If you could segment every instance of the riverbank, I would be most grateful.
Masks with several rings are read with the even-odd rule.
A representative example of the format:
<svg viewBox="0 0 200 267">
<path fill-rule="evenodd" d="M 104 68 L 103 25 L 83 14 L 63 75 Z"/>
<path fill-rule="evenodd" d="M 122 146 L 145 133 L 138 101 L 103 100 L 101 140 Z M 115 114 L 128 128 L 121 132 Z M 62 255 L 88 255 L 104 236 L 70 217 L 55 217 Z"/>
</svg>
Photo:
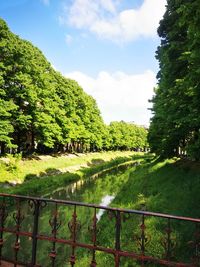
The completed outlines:
<svg viewBox="0 0 200 267">
<path fill-rule="evenodd" d="M 11 193 L 26 195 L 36 195 L 43 196 L 46 194 L 46 198 L 61 199 L 97 204 L 104 203 L 105 199 L 111 201 L 108 205 L 110 206 L 128 209 L 143 210 L 198 218 L 200 217 L 199 208 L 200 197 L 199 193 L 200 183 L 200 164 L 186 160 L 181 160 L 176 158 L 163 161 L 158 161 L 150 155 L 133 154 L 128 157 L 118 157 L 106 162 L 99 162 L 95 165 L 81 168 L 73 173 L 67 173 L 54 176 L 34 177 L 20 185 L 9 189 Z M 141 228 L 142 219 L 141 215 L 131 214 L 133 215 L 122 217 L 121 224 L 121 247 L 127 251 L 141 252 L 140 242 L 141 240 L 141 229 L 145 229 L 145 253 L 160 259 L 164 257 L 165 249 L 163 241 L 166 237 L 167 220 L 162 219 L 149 216 L 145 216 L 144 221 L 145 228 Z M 188 245 L 194 241 L 195 228 L 195 224 L 176 221 L 171 220 L 170 233 L 174 246 L 172 251 L 176 256 L 176 260 L 182 262 L 189 262 L 194 252 L 193 247 Z M 98 244 L 108 247 L 114 247 L 115 225 L 115 219 L 111 214 L 104 212 L 101 216 L 97 224 L 98 230 Z M 89 238 L 88 230 L 91 223 L 92 215 L 89 210 L 77 209 L 79 224 L 83 226 L 79 235 L 79 241 L 89 243 Z M 58 232 L 64 236 L 67 231 L 67 225 L 71 219 L 72 211 L 59 207 L 59 216 L 62 220 L 62 225 Z M 113 257 L 97 251 L 96 258 L 99 267 L 108 266 L 112 266 L 113 262 Z M 90 259 L 85 251 L 76 251 L 77 262 L 77 266 L 87 267 L 90 263 Z M 121 258 L 121 265 L 125 267 L 132 266 L 141 266 L 141 263 L 127 259 Z M 46 213 L 42 214 L 43 230 L 48 231 L 48 223 L 50 216 L 50 208 Z M 57 258 L 58 266 L 62 266 L 69 256 L 67 252 L 59 252 L 60 257 Z M 40 252 L 41 259 L 46 261 L 44 248 Z M 79 182 L 73 183 L 80 180 L 84 182 L 81 186 Z M 93 176 L 99 179 L 88 179 Z M 68 187 L 71 180 L 72 188 Z M 128 168 L 123 169 L 123 166 L 128 166 Z M 107 170 L 109 174 L 105 174 Z M 63 260 L 62 255 L 65 255 Z M 22 247 L 29 247 L 25 245 Z"/>
<path fill-rule="evenodd" d="M 124 207 L 132 209 L 144 209 L 149 211 L 174 214 L 175 215 L 193 217 L 200 218 L 200 213 L 199 209 L 200 197 L 199 191 L 200 187 L 200 164 L 196 162 L 174 158 L 162 161 L 158 161 L 154 159 L 143 163 L 142 165 L 133 168 L 128 181 L 121 189 L 114 201 L 113 205 L 120 207 Z"/>
<path fill-rule="evenodd" d="M 49 193 L 56 188 L 61 187 L 81 179 L 85 179 L 93 175 L 97 175 L 105 172 L 124 164 L 132 164 L 136 161 L 141 161 L 151 156 L 142 153 L 124 152 L 105 152 L 103 153 L 92 153 L 85 155 L 76 155 L 68 157 L 64 155 L 55 159 L 49 156 L 42 158 L 38 163 L 38 167 L 36 164 L 36 158 L 30 161 L 24 160 L 19 162 L 18 174 L 22 175 L 17 177 L 21 177 L 19 184 L 10 187 L 8 183 L 2 184 L 1 188 L 1 192 L 16 194 L 38 196 L 43 195 Z M 49 166 L 51 163 L 55 167 L 49 168 Z M 30 170 L 28 173 L 28 166 L 30 166 Z M 63 167 L 61 170 L 61 166 Z M 14 178 L 14 174 L 12 178 Z"/>
<path fill-rule="evenodd" d="M 68 172 L 74 172 L 82 168 L 86 167 L 90 167 L 104 163 L 121 157 L 126 158 L 136 154 L 130 151 L 111 151 L 107 152 L 102 152 L 82 154 L 65 154 L 43 155 L 35 155 L 31 157 L 21 158 L 19 154 L 14 156 L 9 154 L 6 158 L 0 158 L 0 183 L 6 182 L 14 184 L 21 183 L 32 178 L 38 177 L 43 177 L 61 174 Z M 143 153 L 137 153 L 137 155 L 143 155 Z"/>
<path fill-rule="evenodd" d="M 141 165 L 133 167 L 129 172 L 129 177 L 121 187 L 110 206 L 135 210 L 144 210 L 154 212 L 163 213 L 187 217 L 200 218 L 200 213 L 199 209 L 200 197 L 199 191 L 200 187 L 200 164 L 195 162 L 175 158 L 170 160 L 160 161 L 152 160 L 144 162 Z M 182 222 L 171 221 L 171 237 L 173 241 L 173 246 L 170 251 L 176 255 L 176 260 L 188 262 L 195 253 L 192 246 L 188 245 L 194 241 L 195 235 L 195 224 Z M 146 244 L 145 250 L 147 255 L 152 255 L 161 259 L 165 252 L 165 248 L 162 242 L 166 236 L 167 221 L 150 217 L 145 217 L 145 224 Z M 136 215 L 124 220 L 122 227 L 122 239 L 121 237 L 122 246 L 125 246 L 127 250 L 139 252 L 140 248 L 138 241 L 141 234 L 141 227 L 142 219 Z M 100 241 L 99 242 L 109 247 L 113 245 L 112 243 L 113 233 L 111 230 L 113 227 L 113 221 L 109 221 L 106 216 L 103 215 L 99 224 L 99 228 L 102 229 Z M 97 257 L 98 267 L 108 266 L 113 261 L 112 257 L 99 254 Z M 141 266 L 135 262 L 135 264 L 130 260 L 122 260 L 122 266 Z M 83 256 L 78 266 L 87 266 L 87 259 Z"/>
</svg>

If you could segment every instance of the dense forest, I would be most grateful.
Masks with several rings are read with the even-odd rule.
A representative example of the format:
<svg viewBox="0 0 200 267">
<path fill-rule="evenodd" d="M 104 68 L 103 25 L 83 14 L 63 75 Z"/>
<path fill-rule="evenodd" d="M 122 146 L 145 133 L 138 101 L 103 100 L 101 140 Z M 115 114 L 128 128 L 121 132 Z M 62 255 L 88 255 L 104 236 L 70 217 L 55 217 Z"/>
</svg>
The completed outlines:
<svg viewBox="0 0 200 267">
<path fill-rule="evenodd" d="M 166 11 L 158 29 L 158 34 L 161 39 L 161 43 L 157 50 L 156 56 L 159 62 L 160 70 L 157 75 L 158 81 L 158 85 L 155 89 L 155 95 L 152 100 L 153 104 L 153 116 L 149 131 L 149 141 L 152 151 L 164 157 L 170 157 L 174 155 L 186 155 L 193 159 L 200 160 L 200 107 L 200 55 L 199 51 L 200 45 L 200 7 L 199 0 L 190 1 L 182 0 L 168 0 Z"/>
<path fill-rule="evenodd" d="M 122 122 L 111 122 L 109 126 L 104 123 L 95 100 L 84 92 L 77 82 L 63 77 L 59 72 L 55 71 L 39 49 L 35 47 L 29 42 L 22 39 L 10 31 L 4 20 L 0 19 L 0 154 L 22 152 L 26 154 L 35 152 L 46 153 L 62 151 L 73 152 L 98 151 L 101 150 L 132 149 L 137 150 L 144 149 L 147 145 L 147 130 L 142 127 L 129 123 Z"/>
</svg>

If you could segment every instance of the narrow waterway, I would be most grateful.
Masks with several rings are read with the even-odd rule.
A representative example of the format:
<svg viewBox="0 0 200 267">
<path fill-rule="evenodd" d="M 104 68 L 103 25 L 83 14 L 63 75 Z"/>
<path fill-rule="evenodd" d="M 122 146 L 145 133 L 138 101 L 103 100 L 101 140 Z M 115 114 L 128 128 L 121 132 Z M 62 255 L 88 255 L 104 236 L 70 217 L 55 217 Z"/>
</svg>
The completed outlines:
<svg viewBox="0 0 200 267">
<path fill-rule="evenodd" d="M 89 203 L 93 203 L 105 206 L 112 205 L 113 200 L 123 185 L 129 177 L 129 169 L 121 171 L 116 169 L 111 171 L 109 174 L 102 175 L 98 177 L 92 177 L 85 180 L 81 180 L 77 182 L 61 188 L 55 188 L 55 190 L 49 194 L 44 196 L 45 198 L 60 199 Z M 80 224 L 79 234 L 79 241 L 86 242 L 91 242 L 91 237 L 89 234 L 88 230 L 92 222 L 93 210 L 80 207 L 77 210 L 77 220 Z M 58 237 L 61 238 L 70 239 L 69 223 L 72 217 L 73 211 L 73 207 L 59 205 L 57 210 L 59 217 L 60 226 L 58 232 Z M 50 225 L 55 209 L 55 205 L 48 204 L 45 208 L 40 210 L 39 230 L 39 234 L 52 236 L 52 229 Z M 51 266 L 51 257 L 49 256 L 52 250 L 52 245 L 50 242 L 38 241 L 37 263 L 44 267 Z M 60 267 L 71 266 L 69 263 L 69 258 L 71 254 L 71 249 L 67 246 L 56 244 L 56 251 L 57 252 L 55 265 Z M 20 239 L 20 248 L 17 256 L 24 262 L 30 262 L 31 256 L 32 238 L 22 237 Z M 21 231 L 26 231 L 31 232 L 33 223 L 33 212 L 28 204 L 23 203 L 21 209 L 24 219 L 21 225 Z M 3 256 L 9 256 L 9 259 L 12 253 L 14 258 L 14 253 L 13 246 L 15 242 L 15 236 L 8 234 L 6 236 L 6 241 L 4 245 Z M 96 216 L 99 222 L 104 212 L 102 209 L 97 209 L 97 213 Z M 87 252 L 76 249 L 76 254 L 79 258 Z M 14 220 L 10 215 L 7 221 L 7 226 L 13 225 Z"/>
</svg>

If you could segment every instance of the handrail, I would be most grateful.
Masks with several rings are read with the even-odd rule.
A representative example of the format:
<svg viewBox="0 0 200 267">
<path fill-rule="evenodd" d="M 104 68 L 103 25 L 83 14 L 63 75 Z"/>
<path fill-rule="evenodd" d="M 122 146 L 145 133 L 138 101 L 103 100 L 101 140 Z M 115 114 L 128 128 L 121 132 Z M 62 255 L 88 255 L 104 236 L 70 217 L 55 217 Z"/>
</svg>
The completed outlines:
<svg viewBox="0 0 200 267">
<path fill-rule="evenodd" d="M 160 266 L 195 267 L 200 266 L 200 219 L 159 213 L 146 211 L 107 207 L 99 205 L 84 203 L 73 201 L 25 196 L 0 193 L 0 266 L 3 259 L 13 263 L 13 266 L 40 266 L 45 267 L 44 263 L 40 264 L 40 258 L 38 258 L 38 242 L 49 242 L 53 248 L 45 256 L 51 260 L 46 267 L 55 266 L 58 257 L 57 252 L 58 245 L 67 246 L 72 249 L 69 258 L 70 266 L 77 266 L 77 247 L 91 251 L 91 260 L 89 266 L 94 267 L 98 264 L 96 252 L 98 251 L 107 254 L 113 255 L 113 259 L 116 267 L 122 266 L 124 259 L 128 259 L 139 264 L 139 266 L 143 266 L 147 263 L 159 264 Z M 148 218 L 151 217 L 161 220 L 164 228 L 158 230 L 158 236 L 156 240 L 156 245 L 160 244 L 160 249 L 164 253 L 161 255 L 155 255 L 148 249 L 154 244 L 148 230 Z M 98 210 L 104 210 L 104 218 L 109 226 L 110 220 L 110 230 L 114 231 L 113 244 L 109 245 L 103 244 L 99 244 L 99 229 L 101 229 L 101 223 L 98 219 L 97 214 Z M 184 248 L 186 252 L 191 251 L 191 255 L 186 259 L 175 255 L 179 249 L 180 243 L 176 234 L 180 231 L 179 226 L 180 223 L 189 223 L 188 230 L 194 229 L 192 235 L 188 237 L 191 239 L 181 238 L 185 243 L 180 245 Z M 133 235 L 132 241 L 135 249 L 129 249 L 124 247 L 123 238 L 123 231 L 129 219 L 131 222 L 130 226 L 135 223 L 134 230 L 129 232 Z M 22 236 L 26 241 L 31 239 L 31 259 L 20 259 L 22 253 L 19 253 L 23 248 L 21 241 Z M 47 222 L 51 230 L 51 234 L 41 232 L 41 225 L 42 211 L 47 211 L 51 208 L 53 210 L 49 220 L 44 222 L 48 229 Z M 89 229 L 83 234 L 91 236 L 91 243 L 86 240 L 79 240 L 82 228 L 87 223 Z M 60 206 L 70 208 L 69 210 L 61 209 L 68 216 L 70 213 L 71 219 L 67 222 L 61 221 Z M 90 210 L 87 216 L 87 222 L 82 223 L 79 207 Z M 65 230 L 67 225 L 71 236 L 66 238 L 66 232 L 59 236 L 62 223 Z M 9 240 L 9 236 L 15 237 L 14 245 Z M 4 251 L 8 249 L 14 253 L 8 253 L 4 256 Z M 31 212 L 28 216 L 27 212 L 28 208 Z M 177 228 L 174 222 L 179 222 Z M 27 224 L 29 225 L 28 229 L 24 228 Z M 31 220 L 27 223 L 28 218 Z M 134 216 L 138 216 L 136 220 Z M 194 223 L 194 227 L 190 226 Z M 180 232 L 180 236 L 184 232 Z"/>
<path fill-rule="evenodd" d="M 36 200 L 55 203 L 66 205 L 74 205 L 79 206 L 96 208 L 106 210 L 117 211 L 135 214 L 148 216 L 152 216 L 164 218 L 168 218 L 177 220 L 181 220 L 195 222 L 200 223 L 200 219 L 196 218 L 180 216 L 173 215 L 162 213 L 153 212 L 145 211 L 130 209 L 117 208 L 113 207 L 104 206 L 82 202 L 72 201 L 66 200 L 42 198 L 38 197 L 25 196 L 12 194 L 0 193 L 0 197 L 13 197 L 26 200 Z"/>
</svg>

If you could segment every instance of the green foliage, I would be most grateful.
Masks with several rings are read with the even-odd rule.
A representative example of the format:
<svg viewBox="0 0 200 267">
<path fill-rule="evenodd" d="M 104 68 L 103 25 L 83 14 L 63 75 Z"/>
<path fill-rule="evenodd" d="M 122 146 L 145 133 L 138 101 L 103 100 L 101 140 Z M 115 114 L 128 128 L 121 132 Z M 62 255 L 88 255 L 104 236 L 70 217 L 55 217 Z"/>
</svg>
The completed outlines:
<svg viewBox="0 0 200 267">
<path fill-rule="evenodd" d="M 63 199 L 67 196 L 72 200 L 90 203 L 99 203 L 104 195 L 115 196 L 110 206 L 131 209 L 141 209 L 155 212 L 168 213 L 181 216 L 185 216 L 199 218 L 199 209 L 198 207 L 200 199 L 198 192 L 200 184 L 199 163 L 174 159 L 162 161 L 157 161 L 150 155 L 145 157 L 136 154 L 132 156 L 132 162 L 140 160 L 141 164 L 122 172 L 118 170 L 107 174 L 98 179 L 86 180 L 93 174 L 100 171 L 102 167 L 114 166 L 118 163 L 128 159 L 122 157 L 109 162 L 103 162 L 97 166 L 93 166 L 88 172 L 87 168 L 81 170 L 82 174 L 73 174 L 67 173 L 63 175 L 39 178 L 33 179 L 8 191 L 13 193 L 22 194 L 41 195 L 48 194 L 47 197 L 59 198 Z M 167 236 L 166 229 L 168 224 L 167 220 L 145 216 L 145 236 L 148 240 L 145 244 L 145 255 L 149 255 L 163 259 L 164 249 L 161 245 Z M 194 251 L 193 247 L 188 246 L 189 242 L 196 238 L 194 237 L 195 226 L 190 222 L 175 222 L 171 220 L 171 231 L 170 235 L 176 245 L 174 251 L 176 256 L 175 260 L 181 262 L 190 260 Z M 121 220 L 121 249 L 133 252 L 140 252 L 139 241 L 141 237 L 141 227 L 142 219 L 140 215 L 130 215 Z M 104 213 L 97 224 L 98 229 L 97 238 L 99 246 L 115 247 L 115 218 Z M 85 209 L 77 207 L 77 220 L 83 225 L 77 235 L 77 240 L 81 242 L 91 243 L 91 237 L 88 228 L 91 224 L 93 216 L 93 210 L 89 209 Z M 64 207 L 59 205 L 59 219 L 63 222 L 58 232 L 61 237 L 67 238 L 68 234 L 66 225 L 71 219 L 73 212 L 72 208 Z M 48 205 L 41 214 L 40 227 L 40 232 L 50 234 L 51 230 L 48 222 L 55 209 Z M 85 249 L 80 250 L 77 247 L 76 252 L 77 266 L 87 266 L 91 261 L 91 255 L 87 253 Z M 99 266 L 112 266 L 114 262 L 113 257 L 100 252 L 96 252 L 96 259 Z M 70 251 L 66 249 L 65 253 L 59 244 L 56 245 L 57 253 L 56 264 L 60 266 L 67 261 L 70 255 Z M 50 248 L 43 243 L 41 247 L 38 251 L 38 263 L 44 262 L 43 266 L 49 266 L 47 261 Z M 75 182 L 80 179 L 86 178 L 84 184 L 80 189 L 77 182 L 75 187 L 79 189 L 70 193 L 66 186 L 71 182 Z M 121 257 L 121 266 L 142 266 L 139 262 L 127 259 Z M 23 228 L 32 226 L 32 215 L 27 210 L 27 215 L 23 224 Z M 22 243 L 26 241 L 20 240 L 21 244 L 24 249 L 23 256 L 28 246 Z M 8 238 L 5 246 L 14 243 Z M 9 215 L 7 223 L 12 219 Z M 6 253 L 10 253 L 8 248 Z M 54 193 L 49 194 L 50 191 Z"/>
<path fill-rule="evenodd" d="M 147 141 L 147 130 L 143 127 L 141 127 L 131 123 L 126 123 L 123 121 L 119 121 L 121 122 L 111 122 L 108 128 L 110 139 L 110 145 L 112 149 L 117 149 L 126 150 L 135 149 L 135 150 L 139 149 L 143 149 L 148 146 Z"/>
<path fill-rule="evenodd" d="M 144 161 L 141 165 L 129 170 L 124 173 L 124 183 L 121 185 L 115 198 L 111 204 L 113 207 L 152 211 L 152 212 L 167 213 L 181 216 L 185 216 L 199 218 L 200 215 L 198 205 L 200 198 L 198 191 L 200 186 L 199 165 L 191 162 L 180 161 L 176 159 L 167 160 L 158 162 L 155 159 L 150 161 Z M 157 218 L 149 217 L 145 217 L 145 235 L 147 239 L 146 250 L 145 254 L 160 258 L 163 258 L 164 253 L 164 249 L 161 244 L 166 234 L 167 221 Z M 176 244 L 174 251 L 177 259 L 181 262 L 190 260 L 193 252 L 187 245 L 189 241 L 194 238 L 195 225 L 187 222 L 183 223 L 171 221 L 172 232 L 171 235 Z M 141 236 L 141 227 L 142 218 L 138 215 L 132 215 L 126 220 L 122 220 L 121 233 L 121 247 L 129 251 L 140 252 L 139 245 L 136 238 Z M 110 247 L 114 246 L 114 230 L 113 228 L 114 220 L 108 220 L 106 213 L 102 217 L 97 227 L 101 233 L 98 240 L 100 244 L 106 245 Z M 97 262 L 99 266 L 108 266 L 113 264 L 113 258 L 106 255 L 97 253 Z M 122 266 L 141 266 L 141 263 L 135 262 L 122 258 L 121 262 Z M 87 258 L 83 258 L 84 264 Z M 184 168 L 187 164 L 187 169 Z"/>
<path fill-rule="evenodd" d="M 128 126 L 122 123 L 118 126 L 124 128 L 120 130 L 122 135 L 120 140 L 115 140 L 118 133 L 114 133 L 115 129 L 111 130 L 113 134 L 113 138 L 110 137 L 110 125 L 108 128 L 104 123 L 95 100 L 84 92 L 77 82 L 66 78 L 53 69 L 40 50 L 27 41 L 21 39 L 10 31 L 4 21 L 0 18 L 0 99 L 0 154 L 22 152 L 26 154 L 30 154 L 36 151 L 40 153 L 46 153 L 62 151 L 75 152 L 80 152 L 95 151 L 121 148 L 128 149 L 135 147 L 143 148 L 146 141 L 146 132 L 138 129 L 133 130 L 132 133 L 135 137 L 136 141 L 129 145 Z"/>
<path fill-rule="evenodd" d="M 58 154 L 50 156 L 40 156 L 36 155 L 20 160 L 21 154 L 17 154 L 13 155 L 9 154 L 7 158 L 0 159 L 0 171 L 1 175 L 0 178 L 0 182 L 13 182 L 22 183 L 25 181 L 31 180 L 33 178 L 38 178 L 46 176 L 50 176 L 59 174 L 67 172 L 73 172 L 77 171 L 85 166 L 85 169 L 87 169 L 87 172 L 90 172 L 90 168 L 86 168 L 86 167 L 97 166 L 93 169 L 97 168 L 101 172 L 101 164 L 105 163 L 106 165 L 108 162 L 108 169 L 109 167 L 109 163 L 111 160 L 117 164 L 122 163 L 126 161 L 131 159 L 136 156 L 133 152 L 127 151 L 113 151 L 108 152 L 101 152 L 84 154 L 70 155 L 66 154 L 58 155 Z M 140 157 L 144 153 L 137 153 L 137 156 Z M 16 172 L 13 172 L 12 169 L 16 169 Z M 17 168 L 14 167 L 16 164 Z M 90 174 L 93 175 L 92 171 Z M 102 166 L 102 171 L 104 168 Z"/>
<path fill-rule="evenodd" d="M 200 159 L 199 148 L 200 143 L 199 98 L 200 87 L 199 80 L 200 66 L 199 45 L 200 41 L 199 16 L 200 10 L 199 1 L 193 1 L 190 3 L 185 0 L 169 0 L 166 11 L 158 29 L 158 33 L 161 39 L 161 45 L 158 47 L 156 56 L 159 62 L 160 68 L 158 75 L 158 87 L 155 91 L 155 95 L 152 100 L 153 104 L 153 111 L 154 115 L 151 122 L 148 138 L 152 151 L 165 157 L 169 157 L 187 152 L 188 155 L 195 159 Z"/>
<path fill-rule="evenodd" d="M 1 176 L 0 181 L 14 182 L 15 183 L 20 181 L 21 172 L 20 163 L 20 162 L 22 158 L 22 154 L 21 153 L 19 154 L 14 154 L 16 155 L 8 154 L 5 160 L 4 161 L 0 161 L 0 170 Z"/>
<path fill-rule="evenodd" d="M 14 171 L 18 171 L 20 167 L 19 165 L 22 158 L 22 153 L 18 153 L 20 154 L 11 155 L 13 154 L 8 154 L 7 157 L 8 161 L 7 166 L 7 170 L 12 172 Z"/>
<path fill-rule="evenodd" d="M 145 155 L 128 154 L 123 152 L 115 154 L 112 154 L 112 158 L 111 156 L 105 154 L 111 154 L 108 152 L 101 155 L 104 160 L 100 160 L 101 156 L 99 152 L 96 158 L 92 153 L 89 158 L 83 158 L 81 162 L 88 162 L 88 166 L 84 168 L 80 165 L 78 169 L 70 172 L 66 170 L 66 173 L 59 172 L 56 168 L 47 169 L 39 175 L 32 173 L 27 174 L 24 182 L 13 187 L 7 188 L 1 188 L 1 192 L 4 192 L 14 194 L 26 195 L 39 196 L 47 194 L 60 187 L 66 186 L 72 182 L 75 182 L 81 179 L 86 180 L 94 175 L 101 176 L 106 175 L 106 173 L 109 173 L 117 168 L 117 172 L 121 170 L 126 169 L 132 165 L 137 160 L 142 160 Z M 21 155 L 18 155 L 17 157 L 10 155 L 9 157 L 10 161 L 6 164 L 0 162 L 0 171 L 2 167 L 2 174 L 6 171 L 10 174 L 9 178 L 14 180 L 11 174 L 14 174 L 14 177 L 16 177 L 16 173 L 23 175 L 22 170 L 20 167 L 19 162 Z M 73 161 L 68 163 L 73 166 Z M 88 160 L 91 160 L 90 165 Z M 44 166 L 44 160 L 43 163 Z"/>
</svg>

